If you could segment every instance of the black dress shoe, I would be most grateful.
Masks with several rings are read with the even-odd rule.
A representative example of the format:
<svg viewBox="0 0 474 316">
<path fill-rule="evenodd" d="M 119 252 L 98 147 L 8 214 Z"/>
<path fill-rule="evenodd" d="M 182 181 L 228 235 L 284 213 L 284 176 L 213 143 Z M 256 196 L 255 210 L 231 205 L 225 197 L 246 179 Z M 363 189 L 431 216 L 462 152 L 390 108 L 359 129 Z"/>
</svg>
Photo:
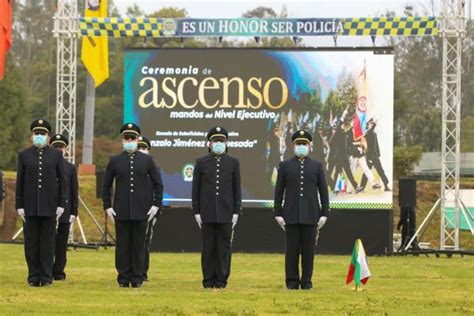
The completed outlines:
<svg viewBox="0 0 474 316">
<path fill-rule="evenodd" d="M 56 281 L 65 281 L 66 277 L 64 276 L 55 276 L 52 278 Z"/>
<path fill-rule="evenodd" d="M 223 289 L 226 288 L 226 284 L 220 283 L 216 283 L 214 287 L 215 288 L 219 289 Z"/>
<path fill-rule="evenodd" d="M 52 286 L 52 282 L 41 282 L 41 287 L 51 287 Z"/>
<path fill-rule="evenodd" d="M 40 286 L 40 282 L 32 281 L 33 282 L 29 282 L 28 285 L 31 287 L 38 287 Z"/>
<path fill-rule="evenodd" d="M 299 288 L 299 284 L 286 284 L 287 289 L 290 290 L 298 290 Z"/>
<path fill-rule="evenodd" d="M 215 287 L 215 283 L 212 281 L 205 281 L 207 282 L 203 282 L 203 287 L 207 289 L 208 288 L 213 288 Z"/>
<path fill-rule="evenodd" d="M 141 282 L 132 282 L 131 285 L 132 288 L 139 288 L 141 287 L 143 283 Z"/>
<path fill-rule="evenodd" d="M 301 287 L 302 290 L 311 290 L 313 288 L 312 285 L 313 284 L 302 284 Z"/>
<path fill-rule="evenodd" d="M 119 283 L 119 287 L 123 288 L 127 288 L 131 285 L 128 283 Z"/>
</svg>

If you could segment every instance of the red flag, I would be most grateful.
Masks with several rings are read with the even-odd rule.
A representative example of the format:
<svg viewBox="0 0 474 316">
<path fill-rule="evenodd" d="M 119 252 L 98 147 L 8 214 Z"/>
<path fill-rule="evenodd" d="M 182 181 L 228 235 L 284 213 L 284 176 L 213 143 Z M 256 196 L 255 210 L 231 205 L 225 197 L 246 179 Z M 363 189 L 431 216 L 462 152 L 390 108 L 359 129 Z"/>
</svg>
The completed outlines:
<svg viewBox="0 0 474 316">
<path fill-rule="evenodd" d="M 11 29 L 12 13 L 11 0 L 0 0 L 0 80 L 2 80 L 4 75 L 4 71 L 5 65 L 6 55 L 11 46 Z"/>
</svg>

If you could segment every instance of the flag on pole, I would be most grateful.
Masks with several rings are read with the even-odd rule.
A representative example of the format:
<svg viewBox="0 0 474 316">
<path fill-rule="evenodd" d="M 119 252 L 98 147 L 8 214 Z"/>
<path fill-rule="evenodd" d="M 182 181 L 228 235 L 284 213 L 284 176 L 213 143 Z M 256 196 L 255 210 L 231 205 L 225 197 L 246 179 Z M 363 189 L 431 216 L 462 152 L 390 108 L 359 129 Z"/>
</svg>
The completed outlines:
<svg viewBox="0 0 474 316">
<path fill-rule="evenodd" d="M 350 265 L 348 270 L 348 274 L 346 280 L 346 284 L 348 284 L 355 280 L 356 286 L 360 286 L 362 284 L 367 284 L 368 279 L 371 275 L 369 270 L 367 258 L 364 249 L 363 245 L 360 239 L 357 239 L 355 242 Z"/>
<path fill-rule="evenodd" d="M 334 192 L 344 192 L 346 191 L 345 176 L 345 175 L 340 173 L 337 178 L 336 184 L 335 185 Z"/>
<path fill-rule="evenodd" d="M 0 80 L 2 80 L 4 76 L 4 72 L 7 53 L 11 46 L 11 37 L 12 17 L 12 13 L 11 0 L 0 0 Z"/>
<path fill-rule="evenodd" d="M 95 81 L 95 87 L 97 87 L 103 83 L 109 76 L 108 51 L 108 36 L 86 36 L 88 37 L 83 37 L 81 59 L 88 71 Z M 107 17 L 107 0 L 86 0 L 85 17 Z"/>
<path fill-rule="evenodd" d="M 356 111 L 354 114 L 354 122 L 353 126 L 354 140 L 358 140 L 364 136 L 366 132 L 367 114 L 367 91 L 366 78 L 367 80 L 366 73 L 366 64 L 364 60 L 364 66 L 361 72 L 358 77 L 359 81 L 358 97 L 356 105 Z"/>
</svg>

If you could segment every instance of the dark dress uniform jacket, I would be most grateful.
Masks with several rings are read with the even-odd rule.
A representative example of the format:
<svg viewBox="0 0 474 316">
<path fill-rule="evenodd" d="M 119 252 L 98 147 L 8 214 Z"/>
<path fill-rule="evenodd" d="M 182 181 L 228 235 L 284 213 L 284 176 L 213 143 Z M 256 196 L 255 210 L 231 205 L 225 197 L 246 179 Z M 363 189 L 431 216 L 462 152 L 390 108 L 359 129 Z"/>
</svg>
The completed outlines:
<svg viewBox="0 0 474 316">
<path fill-rule="evenodd" d="M 321 216 L 328 216 L 329 204 L 328 190 L 321 162 L 306 156 L 302 161 L 295 156 L 292 158 L 281 163 L 280 162 L 275 190 L 274 212 L 274 216 L 282 216 L 287 224 L 297 224 L 316 225 Z M 282 205 L 283 199 L 285 204 Z"/>
<path fill-rule="evenodd" d="M 137 151 L 132 154 L 125 152 L 125 151 L 111 158 L 107 166 L 103 184 L 103 202 L 104 210 L 112 207 L 111 196 L 111 190 L 113 181 L 115 178 L 115 188 L 113 208 L 116 213 L 116 220 L 144 220 L 148 219 L 147 213 L 153 204 L 161 209 L 163 196 L 163 183 L 159 172 L 151 156 Z M 149 183 L 150 179 L 153 185 L 154 197 L 150 194 Z"/>
<path fill-rule="evenodd" d="M 375 159 L 379 157 L 380 157 L 380 152 L 377 134 L 375 132 L 372 128 L 365 135 L 367 143 L 367 147 L 366 156 L 371 160 Z"/>
<path fill-rule="evenodd" d="M 77 217 L 78 211 L 78 181 L 77 170 L 74 164 L 65 161 L 65 173 L 67 182 L 66 197 L 66 205 L 65 210 L 61 216 L 59 220 L 60 223 L 69 223 L 70 219 L 70 215 L 73 215 Z"/>
<path fill-rule="evenodd" d="M 26 216 L 55 216 L 57 207 L 66 207 L 66 191 L 67 187 L 65 171 L 65 163 L 62 152 L 50 147 L 45 147 L 41 149 L 32 146 L 20 152 L 18 156 L 17 178 L 16 189 L 16 209 L 24 208 Z"/>
<path fill-rule="evenodd" d="M 197 159 L 194 169 L 192 187 L 192 206 L 194 214 L 201 214 L 203 223 L 231 223 L 233 214 L 241 214 L 241 193 L 240 168 L 238 159 L 232 157 L 228 155 L 215 156 L 211 154 Z"/>
</svg>

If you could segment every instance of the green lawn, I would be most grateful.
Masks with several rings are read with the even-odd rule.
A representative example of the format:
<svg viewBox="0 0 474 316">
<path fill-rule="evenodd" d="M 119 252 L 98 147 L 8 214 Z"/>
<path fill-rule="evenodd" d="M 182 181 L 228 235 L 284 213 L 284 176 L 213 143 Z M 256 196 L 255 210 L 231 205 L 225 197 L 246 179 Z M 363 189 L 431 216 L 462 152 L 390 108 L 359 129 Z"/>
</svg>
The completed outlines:
<svg viewBox="0 0 474 316">
<path fill-rule="evenodd" d="M 284 288 L 284 255 L 234 254 L 231 278 L 227 290 L 205 290 L 201 288 L 200 257 L 195 253 L 157 253 L 152 255 L 151 262 L 150 280 L 140 289 L 119 289 L 115 281 L 116 275 L 114 268 L 114 248 L 96 251 L 83 249 L 69 252 L 68 278 L 67 282 L 57 282 L 50 288 L 29 288 L 26 283 L 26 268 L 22 245 L 0 245 L 0 314 L 83 314 L 280 314 L 284 313 L 297 314 L 413 314 L 438 315 L 455 314 L 474 314 L 474 257 L 436 258 L 432 257 L 369 257 L 369 265 L 373 276 L 361 292 L 353 292 L 353 285 L 348 286 L 344 283 L 350 256 L 317 256 L 315 260 L 314 291 L 289 291 Z"/>
</svg>

